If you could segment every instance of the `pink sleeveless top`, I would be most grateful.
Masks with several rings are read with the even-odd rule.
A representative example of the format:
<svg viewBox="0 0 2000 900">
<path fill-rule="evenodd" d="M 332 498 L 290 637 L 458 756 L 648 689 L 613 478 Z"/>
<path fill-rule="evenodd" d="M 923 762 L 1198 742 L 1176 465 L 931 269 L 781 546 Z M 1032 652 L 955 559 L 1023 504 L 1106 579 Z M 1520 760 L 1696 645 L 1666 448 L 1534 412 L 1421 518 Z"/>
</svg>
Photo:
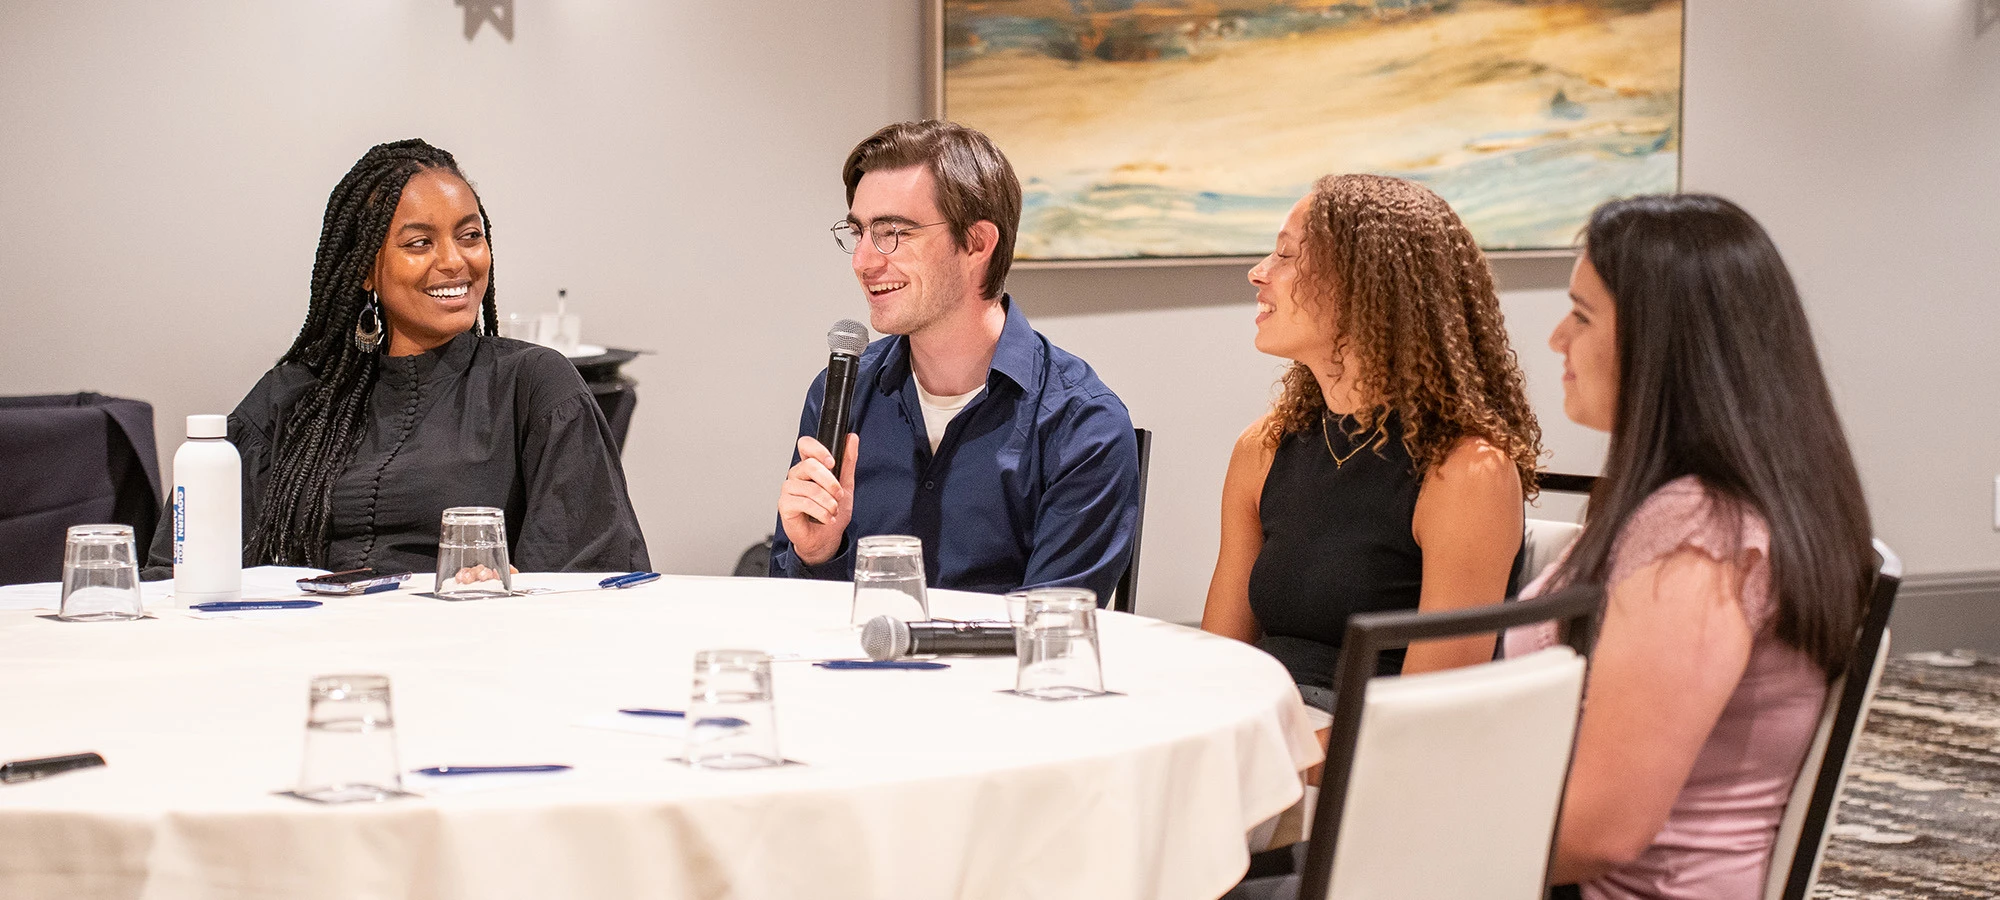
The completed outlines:
<svg viewBox="0 0 2000 900">
<path fill-rule="evenodd" d="M 1585 898 L 1701 898 L 1705 900 L 1755 900 L 1762 892 L 1776 830 L 1816 727 L 1828 686 L 1823 671 L 1805 654 L 1780 642 L 1774 634 L 1775 603 L 1769 597 L 1768 534 L 1763 518 L 1749 511 L 1735 524 L 1711 507 L 1706 491 L 1694 477 L 1682 477 L 1663 486 L 1643 503 L 1619 534 L 1612 553 L 1611 585 L 1682 548 L 1696 549 L 1719 561 L 1743 560 L 1754 552 L 1739 598 L 1754 638 L 1747 666 L 1653 844 L 1632 863 L 1580 887 Z M 1511 658 L 1554 644 L 1553 625 L 1509 631 L 1505 651 Z M 1521 592 L 1525 599 L 1543 591 L 1554 565 Z"/>
</svg>

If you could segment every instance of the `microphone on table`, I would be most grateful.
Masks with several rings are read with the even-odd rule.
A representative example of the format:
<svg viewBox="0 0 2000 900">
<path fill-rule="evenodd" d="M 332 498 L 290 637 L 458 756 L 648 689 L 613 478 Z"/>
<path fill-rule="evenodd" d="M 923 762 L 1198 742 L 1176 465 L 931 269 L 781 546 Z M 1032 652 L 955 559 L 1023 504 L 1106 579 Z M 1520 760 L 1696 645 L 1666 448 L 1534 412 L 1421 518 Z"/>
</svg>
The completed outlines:
<svg viewBox="0 0 2000 900">
<path fill-rule="evenodd" d="M 826 387 L 816 438 L 834 457 L 833 475 L 837 478 L 841 475 L 844 445 L 851 430 L 851 415 L 860 355 L 864 352 L 869 342 L 870 333 L 867 327 L 851 319 L 844 319 L 835 323 L 827 334 L 829 353 Z"/>
<path fill-rule="evenodd" d="M 884 614 L 869 620 L 862 629 L 861 642 L 864 652 L 873 660 L 890 660 L 918 654 L 970 655 L 1012 655 L 1016 652 L 1014 628 L 1009 624 L 928 622 L 908 623 Z"/>
</svg>

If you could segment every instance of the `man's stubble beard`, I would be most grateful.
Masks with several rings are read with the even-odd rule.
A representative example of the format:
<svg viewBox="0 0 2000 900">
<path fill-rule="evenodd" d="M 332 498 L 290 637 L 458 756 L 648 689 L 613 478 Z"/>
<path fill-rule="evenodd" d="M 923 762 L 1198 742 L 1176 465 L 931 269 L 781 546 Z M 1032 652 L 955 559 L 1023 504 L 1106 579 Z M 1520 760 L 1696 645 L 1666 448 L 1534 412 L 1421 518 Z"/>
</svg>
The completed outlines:
<svg viewBox="0 0 2000 900">
<path fill-rule="evenodd" d="M 883 332 L 913 336 L 946 319 L 962 299 L 966 291 L 966 281 L 952 268 L 939 265 L 935 271 L 925 273 L 924 286 L 921 296 L 904 323 L 891 323 L 901 326 L 896 330 Z"/>
</svg>

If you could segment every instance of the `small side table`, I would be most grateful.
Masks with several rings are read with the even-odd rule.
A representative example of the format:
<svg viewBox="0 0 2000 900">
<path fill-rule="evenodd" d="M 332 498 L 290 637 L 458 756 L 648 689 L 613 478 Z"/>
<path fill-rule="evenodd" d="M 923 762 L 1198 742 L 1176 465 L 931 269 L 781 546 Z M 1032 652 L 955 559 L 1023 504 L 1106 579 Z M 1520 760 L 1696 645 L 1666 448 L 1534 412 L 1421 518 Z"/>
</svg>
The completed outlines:
<svg viewBox="0 0 2000 900">
<path fill-rule="evenodd" d="M 624 448 L 637 401 L 635 380 L 620 373 L 621 366 L 641 355 L 641 351 L 607 347 L 603 353 L 591 356 L 570 358 L 590 390 L 611 427 L 619 450 Z"/>
</svg>

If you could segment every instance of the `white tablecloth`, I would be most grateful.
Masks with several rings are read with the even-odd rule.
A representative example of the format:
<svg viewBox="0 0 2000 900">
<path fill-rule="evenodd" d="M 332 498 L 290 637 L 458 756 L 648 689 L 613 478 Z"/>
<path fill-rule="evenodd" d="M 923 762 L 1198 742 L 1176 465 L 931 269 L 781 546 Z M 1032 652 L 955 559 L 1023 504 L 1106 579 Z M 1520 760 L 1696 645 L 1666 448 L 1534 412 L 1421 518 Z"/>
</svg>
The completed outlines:
<svg viewBox="0 0 2000 900">
<path fill-rule="evenodd" d="M 0 760 L 99 751 L 110 765 L 0 788 L 0 898 L 539 898 L 1215 898 L 1245 870 L 1244 832 L 1299 798 L 1298 772 L 1321 755 L 1284 668 L 1253 648 L 1175 625 L 1109 612 L 1100 617 L 1106 686 L 1127 695 L 1052 704 L 1000 693 L 1013 685 L 1013 657 L 951 659 L 948 671 L 829 671 L 798 660 L 773 664 L 782 752 L 806 765 L 745 772 L 707 772 L 666 761 L 680 746 L 667 738 L 580 727 L 575 723 L 631 706 L 685 708 L 693 651 L 731 646 L 819 656 L 848 643 L 846 584 L 675 576 L 635 589 L 450 603 L 415 596 L 427 577 L 396 593 L 330 600 L 324 608 L 233 619 L 195 619 L 173 609 L 136 623 L 66 623 L 0 610 Z M 390 675 L 403 765 L 569 763 L 574 773 L 503 789 L 332 808 L 274 795 L 297 779 L 309 677 L 337 672 Z M 999 597 L 934 591 L 933 614 L 953 618 L 1005 618 Z M 516 587 L 593 585 L 596 575 L 522 575 Z"/>
</svg>

